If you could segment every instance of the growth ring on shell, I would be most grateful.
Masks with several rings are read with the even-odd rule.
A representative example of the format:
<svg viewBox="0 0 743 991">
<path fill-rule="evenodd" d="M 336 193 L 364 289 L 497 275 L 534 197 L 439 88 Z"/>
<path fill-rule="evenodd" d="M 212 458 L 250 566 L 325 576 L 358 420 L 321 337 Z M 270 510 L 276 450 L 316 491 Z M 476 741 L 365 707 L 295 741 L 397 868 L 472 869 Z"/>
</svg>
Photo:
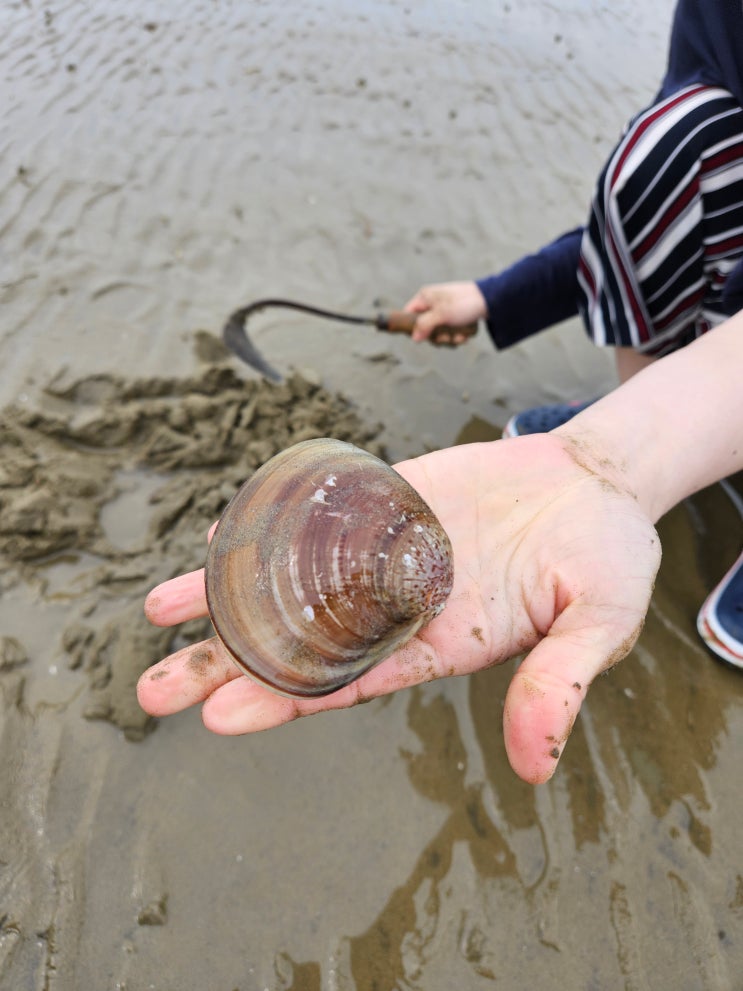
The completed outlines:
<svg viewBox="0 0 743 991">
<path fill-rule="evenodd" d="M 442 610 L 453 581 L 451 546 L 447 535 L 427 504 L 405 479 L 382 460 L 348 443 L 326 438 L 301 442 L 276 455 L 249 478 L 226 507 L 211 541 L 206 564 L 206 589 L 209 611 L 217 636 L 244 671 L 268 687 L 285 695 L 309 697 L 327 694 L 356 679 L 407 641 Z"/>
</svg>

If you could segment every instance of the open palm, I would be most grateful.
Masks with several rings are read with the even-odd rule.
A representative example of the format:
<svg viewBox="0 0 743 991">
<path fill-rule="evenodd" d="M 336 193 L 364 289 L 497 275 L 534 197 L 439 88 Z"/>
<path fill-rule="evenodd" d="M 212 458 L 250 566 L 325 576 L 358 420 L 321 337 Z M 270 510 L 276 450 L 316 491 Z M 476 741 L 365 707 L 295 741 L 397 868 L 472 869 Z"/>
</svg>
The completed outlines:
<svg viewBox="0 0 743 991">
<path fill-rule="evenodd" d="M 447 449 L 396 466 L 432 508 L 449 534 L 454 550 L 455 584 L 444 611 L 407 645 L 352 684 L 324 698 L 303 700 L 280 697 L 243 675 L 216 637 L 185 648 L 146 671 L 137 690 L 142 707 L 152 715 L 165 716 L 202 701 L 204 725 L 218 734 L 240 734 L 266 729 L 313 712 L 343 707 L 438 677 L 467 674 L 522 653 L 527 653 L 509 687 L 504 714 L 505 742 L 513 769 L 527 781 L 542 782 L 551 776 L 592 678 L 628 653 L 642 628 L 660 558 L 660 547 L 656 532 L 634 498 L 599 473 L 583 467 L 554 435 L 538 435 Z M 207 613 L 202 570 L 168 581 L 151 592 L 145 605 L 148 618 L 157 625 L 169 625 Z"/>
</svg>

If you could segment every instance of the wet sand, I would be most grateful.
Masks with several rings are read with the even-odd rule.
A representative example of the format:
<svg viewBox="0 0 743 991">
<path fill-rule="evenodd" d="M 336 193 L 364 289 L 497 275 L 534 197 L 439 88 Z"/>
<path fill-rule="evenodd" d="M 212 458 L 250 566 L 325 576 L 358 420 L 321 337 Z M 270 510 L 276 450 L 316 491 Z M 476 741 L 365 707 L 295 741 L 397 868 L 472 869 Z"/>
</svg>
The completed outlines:
<svg viewBox="0 0 743 991">
<path fill-rule="evenodd" d="M 4 96 L 0 135 L 0 407 L 0 987 L 310 991 L 515 987 L 739 989 L 743 970 L 743 850 L 738 762 L 743 734 L 743 681 L 707 655 L 693 631 L 697 606 L 740 549 L 743 528 L 725 493 L 715 486 L 661 521 L 664 560 L 646 630 L 631 657 L 593 687 L 553 782 L 536 790 L 516 780 L 505 761 L 499 718 L 513 663 L 248 738 L 220 740 L 204 731 L 197 710 L 155 723 L 138 710 L 132 689 L 139 672 L 173 646 L 200 635 L 198 623 L 173 632 L 150 629 L 141 613 L 142 597 L 156 581 L 202 563 L 206 528 L 243 477 L 279 447 L 314 433 L 350 438 L 397 459 L 451 443 L 495 436 L 510 412 L 530 403 L 599 393 L 612 385 L 609 357 L 591 348 L 574 322 L 499 355 L 483 336 L 456 353 L 419 347 L 374 332 L 268 311 L 250 327 L 253 338 L 288 380 L 270 387 L 223 352 L 215 336 L 229 311 L 259 296 L 281 295 L 360 313 L 401 305 L 422 282 L 484 274 L 583 220 L 594 174 L 627 116 L 652 96 L 662 68 L 671 4 L 487 3 L 205 3 L 179 5 L 7 3 L 0 13 L 0 59 Z"/>
</svg>

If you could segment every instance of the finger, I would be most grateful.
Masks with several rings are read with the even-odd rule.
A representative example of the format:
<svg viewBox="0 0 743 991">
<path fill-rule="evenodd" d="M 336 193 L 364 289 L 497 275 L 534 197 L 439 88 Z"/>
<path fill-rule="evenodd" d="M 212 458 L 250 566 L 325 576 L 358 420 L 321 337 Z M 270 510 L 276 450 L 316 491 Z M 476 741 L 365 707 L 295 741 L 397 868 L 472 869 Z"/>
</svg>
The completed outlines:
<svg viewBox="0 0 743 991">
<path fill-rule="evenodd" d="M 327 701 L 335 696 L 316 699 L 298 699 L 281 696 L 260 685 L 246 675 L 221 686 L 207 698 L 202 711 L 202 719 L 208 730 L 220 735 L 239 735 L 256 732 L 276 727 L 300 717 L 332 707 Z"/>
<path fill-rule="evenodd" d="M 411 337 L 414 342 L 420 342 L 428 339 L 439 324 L 440 320 L 435 311 L 429 309 L 419 315 L 412 332 Z"/>
<path fill-rule="evenodd" d="M 137 687 L 137 694 L 140 705 L 151 716 L 164 716 L 178 712 L 207 698 L 221 686 L 230 681 L 242 677 L 242 673 L 220 642 L 215 637 L 182 649 L 149 668 L 140 678 Z"/>
<path fill-rule="evenodd" d="M 144 608 L 147 619 L 155 626 L 169 626 L 206 615 L 208 611 L 207 606 L 204 579 L 204 568 L 176 577 L 153 588 L 146 598 Z"/>
<path fill-rule="evenodd" d="M 546 782 L 554 773 L 590 684 L 597 675 L 624 657 L 633 646 L 642 625 L 640 621 L 634 634 L 629 636 L 615 627 L 594 627 L 589 629 L 552 632 L 533 649 L 519 667 L 508 689 L 504 711 L 504 733 L 507 753 L 513 770 L 526 781 L 534 784 Z"/>
<path fill-rule="evenodd" d="M 403 308 L 403 312 L 422 313 L 431 307 L 426 295 L 425 290 L 420 290 L 407 302 Z"/>
<path fill-rule="evenodd" d="M 452 329 L 438 326 L 434 328 L 433 332 L 429 335 L 432 343 L 439 346 L 458 347 L 470 339 L 467 336 Z"/>
<path fill-rule="evenodd" d="M 272 693 L 246 677 L 221 686 L 209 697 L 204 706 L 203 719 L 206 726 L 213 732 L 224 735 L 238 735 L 269 729 L 301 717 L 323 711 L 347 708 L 386 694 L 452 674 L 432 646 L 420 638 L 414 638 L 410 643 L 356 681 L 327 696 L 309 699 L 287 698 Z M 483 660 L 479 657 L 458 658 L 461 673 L 482 666 Z"/>
</svg>

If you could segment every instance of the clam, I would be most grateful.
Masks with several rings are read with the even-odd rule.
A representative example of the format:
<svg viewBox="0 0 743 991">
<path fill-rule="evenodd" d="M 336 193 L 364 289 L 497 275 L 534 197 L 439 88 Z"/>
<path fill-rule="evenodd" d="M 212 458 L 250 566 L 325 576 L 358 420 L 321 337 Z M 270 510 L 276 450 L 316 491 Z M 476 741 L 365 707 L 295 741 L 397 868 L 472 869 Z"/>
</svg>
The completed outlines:
<svg viewBox="0 0 743 991">
<path fill-rule="evenodd" d="M 452 585 L 452 553 L 449 538 L 425 501 L 397 472 L 380 459 L 348 443 L 325 438 L 298 443 L 274 457 L 251 476 L 226 507 L 211 541 L 206 564 L 206 591 L 210 615 L 216 634 L 243 671 L 268 687 L 284 695 L 308 697 L 328 694 L 357 678 L 410 639 L 443 608 Z"/>
</svg>

